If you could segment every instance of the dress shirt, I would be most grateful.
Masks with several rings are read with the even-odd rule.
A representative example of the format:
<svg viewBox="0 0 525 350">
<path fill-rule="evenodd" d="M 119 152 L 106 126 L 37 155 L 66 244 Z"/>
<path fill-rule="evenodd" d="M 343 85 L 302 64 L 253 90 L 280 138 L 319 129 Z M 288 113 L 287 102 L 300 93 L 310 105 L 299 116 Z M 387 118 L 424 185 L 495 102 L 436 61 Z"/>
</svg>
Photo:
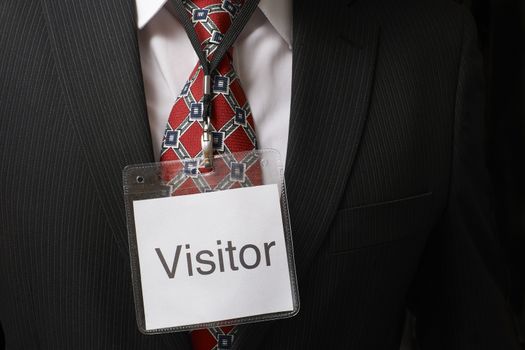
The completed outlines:
<svg viewBox="0 0 525 350">
<path fill-rule="evenodd" d="M 259 6 L 234 44 L 234 66 L 250 104 L 256 128 L 257 140 L 259 149 L 272 148 L 280 151 L 284 166 L 287 147 L 290 111 L 292 64 L 292 0 L 261 0 Z M 175 101 L 198 61 L 197 56 L 182 26 L 175 17 L 167 0 L 136 0 L 139 45 L 147 108 L 155 157 L 159 161 L 161 145 L 169 115 Z"/>
</svg>

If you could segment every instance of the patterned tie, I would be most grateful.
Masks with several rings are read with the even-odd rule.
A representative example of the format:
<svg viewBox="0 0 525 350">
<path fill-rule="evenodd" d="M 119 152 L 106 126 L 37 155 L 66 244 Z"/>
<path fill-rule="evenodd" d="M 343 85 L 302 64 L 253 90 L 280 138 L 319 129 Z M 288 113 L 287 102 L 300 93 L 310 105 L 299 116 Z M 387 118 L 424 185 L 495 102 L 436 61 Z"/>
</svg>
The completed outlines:
<svg viewBox="0 0 525 350">
<path fill-rule="evenodd" d="M 256 149 L 256 134 L 251 109 L 232 64 L 233 49 L 230 48 L 212 75 L 212 95 L 210 119 L 214 153 L 223 155 L 222 160 L 216 160 L 214 164 L 215 173 L 225 174 L 222 179 L 215 177 L 211 180 L 200 173 L 197 159 L 203 155 L 201 141 L 203 133 L 203 118 L 204 114 L 203 94 L 204 74 L 200 64 L 197 64 L 176 100 L 169 117 L 161 151 L 161 161 L 182 160 L 182 165 L 165 167 L 163 176 L 168 178 L 175 195 L 204 192 L 249 186 L 260 184 L 260 167 L 256 157 L 247 152 Z M 202 49 L 210 60 L 242 5 L 240 1 L 216 0 L 186 0 L 184 5 L 191 19 Z M 231 348 L 236 330 L 235 327 L 217 327 L 191 332 L 193 350 L 222 350 Z M 245 152 L 243 156 L 233 154 L 237 152 Z"/>
<path fill-rule="evenodd" d="M 233 66 L 233 49 L 230 48 L 212 74 L 212 95 L 210 119 L 214 153 L 223 155 L 222 160 L 216 161 L 214 165 L 215 169 L 228 168 L 227 176 L 220 180 L 215 177 L 210 181 L 200 173 L 195 159 L 203 156 L 201 141 L 203 130 L 204 105 L 203 98 L 204 73 L 200 64 L 197 64 L 176 100 L 169 117 L 161 150 L 161 161 L 182 160 L 185 172 L 180 172 L 180 168 L 169 167 L 169 174 L 181 173 L 177 177 L 171 178 L 169 182 L 176 195 L 251 186 L 260 181 L 260 169 L 256 158 L 246 153 L 247 159 L 237 159 L 233 153 L 250 151 L 257 148 L 255 128 L 251 109 Z M 184 5 L 192 21 L 202 49 L 210 60 L 242 5 L 241 1 L 223 0 L 187 0 Z"/>
</svg>

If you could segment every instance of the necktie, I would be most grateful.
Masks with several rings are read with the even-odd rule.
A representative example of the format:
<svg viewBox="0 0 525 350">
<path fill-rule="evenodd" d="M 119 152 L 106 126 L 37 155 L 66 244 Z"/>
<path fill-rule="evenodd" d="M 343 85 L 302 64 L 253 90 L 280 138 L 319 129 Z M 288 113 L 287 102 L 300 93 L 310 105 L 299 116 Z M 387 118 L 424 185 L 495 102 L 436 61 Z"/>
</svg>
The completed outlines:
<svg viewBox="0 0 525 350">
<path fill-rule="evenodd" d="M 202 144 L 204 108 L 203 95 L 204 73 L 200 64 L 197 64 L 176 100 L 169 116 L 161 151 L 161 161 L 182 160 L 184 165 L 184 173 L 177 169 L 168 169 L 171 174 L 180 173 L 193 176 L 181 176 L 170 179 L 170 184 L 176 195 L 203 192 L 255 185 L 260 183 L 260 168 L 256 158 L 250 157 L 237 159 L 235 153 L 252 150 L 257 148 L 254 123 L 249 104 L 233 66 L 233 49 L 230 48 L 212 74 L 212 95 L 210 121 L 214 153 L 223 154 L 223 158 L 214 164 L 215 169 L 224 168 L 228 169 L 228 175 L 221 180 L 214 177 L 212 181 L 201 175 L 194 159 L 202 156 Z M 224 0 L 186 0 L 184 6 L 191 19 L 202 49 L 210 60 L 243 3 Z M 217 327 L 191 332 L 193 350 L 222 350 L 231 348 L 236 330 L 235 327 Z"/>
<path fill-rule="evenodd" d="M 258 181 L 260 170 L 256 159 L 236 159 L 233 153 L 251 151 L 257 147 L 254 121 L 249 104 L 233 65 L 233 48 L 229 48 L 211 77 L 211 89 L 212 94 L 210 119 L 214 153 L 225 155 L 214 168 L 228 168 L 232 171 L 221 181 L 216 179 L 210 180 L 198 173 L 195 159 L 203 156 L 201 138 L 203 134 L 203 126 L 204 110 L 203 95 L 204 73 L 201 66 L 198 62 L 176 100 L 169 116 L 161 151 L 161 162 L 173 160 L 182 160 L 187 174 L 193 175 L 171 179 L 170 183 L 176 195 L 226 189 L 252 185 Z M 210 60 L 243 4 L 239 1 L 219 0 L 187 0 L 184 4 L 186 10 L 191 19 L 202 49 Z M 169 173 L 175 173 L 178 169 L 171 168 Z"/>
</svg>

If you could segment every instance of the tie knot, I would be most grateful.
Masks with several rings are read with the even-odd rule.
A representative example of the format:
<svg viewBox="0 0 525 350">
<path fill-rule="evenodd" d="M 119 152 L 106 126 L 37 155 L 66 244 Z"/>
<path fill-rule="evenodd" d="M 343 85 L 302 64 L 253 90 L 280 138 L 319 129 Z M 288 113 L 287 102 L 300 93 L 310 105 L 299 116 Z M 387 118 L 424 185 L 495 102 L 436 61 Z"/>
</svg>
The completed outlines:
<svg viewBox="0 0 525 350">
<path fill-rule="evenodd" d="M 201 43 L 202 49 L 207 52 L 208 57 L 215 50 L 232 24 L 233 20 L 238 13 L 242 5 L 243 1 L 235 0 L 186 0 L 185 5 L 190 15 L 198 38 Z"/>
</svg>

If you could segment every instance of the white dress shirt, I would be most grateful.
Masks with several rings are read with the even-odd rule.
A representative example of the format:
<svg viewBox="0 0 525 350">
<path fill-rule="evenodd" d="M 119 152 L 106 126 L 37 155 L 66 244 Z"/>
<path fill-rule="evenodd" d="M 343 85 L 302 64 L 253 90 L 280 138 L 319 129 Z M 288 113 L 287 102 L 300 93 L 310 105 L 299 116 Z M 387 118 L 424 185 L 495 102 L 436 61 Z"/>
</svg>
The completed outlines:
<svg viewBox="0 0 525 350">
<path fill-rule="evenodd" d="M 292 0 L 261 0 L 259 6 L 238 38 L 234 46 L 234 66 L 250 104 L 256 128 L 257 140 L 259 149 L 272 148 L 280 151 L 284 166 L 287 147 L 290 110 L 292 63 Z M 169 115 L 175 101 L 198 61 L 197 56 L 182 26 L 170 11 L 170 4 L 166 4 L 167 0 L 136 0 L 139 45 L 147 108 L 156 160 L 159 161 L 161 145 Z"/>
</svg>

